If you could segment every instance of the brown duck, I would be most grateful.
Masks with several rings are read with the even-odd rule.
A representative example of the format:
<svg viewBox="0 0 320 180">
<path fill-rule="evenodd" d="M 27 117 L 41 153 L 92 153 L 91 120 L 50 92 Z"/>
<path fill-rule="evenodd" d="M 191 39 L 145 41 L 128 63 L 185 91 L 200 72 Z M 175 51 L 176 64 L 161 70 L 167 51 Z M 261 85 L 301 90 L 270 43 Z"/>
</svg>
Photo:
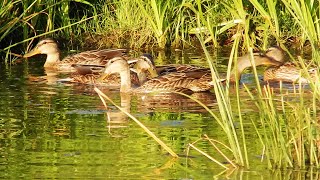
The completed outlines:
<svg viewBox="0 0 320 180">
<path fill-rule="evenodd" d="M 127 49 L 112 49 L 94 50 L 81 52 L 77 54 L 71 55 L 66 57 L 62 60 L 60 59 L 61 54 L 56 41 L 50 38 L 46 38 L 39 41 L 37 45 L 29 52 L 22 56 L 26 58 L 39 54 L 46 54 L 47 56 L 44 66 L 46 68 L 50 68 L 55 69 L 59 71 L 74 71 L 73 64 L 80 64 L 101 65 L 105 65 L 108 60 L 117 57 L 125 57 Z"/>
</svg>

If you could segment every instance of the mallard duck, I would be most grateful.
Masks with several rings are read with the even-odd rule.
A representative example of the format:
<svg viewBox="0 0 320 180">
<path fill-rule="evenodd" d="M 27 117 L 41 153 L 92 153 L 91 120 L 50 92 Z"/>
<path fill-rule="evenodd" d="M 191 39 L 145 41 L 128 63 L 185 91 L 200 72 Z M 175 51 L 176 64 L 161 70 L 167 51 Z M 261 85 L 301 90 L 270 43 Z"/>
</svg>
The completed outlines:
<svg viewBox="0 0 320 180">
<path fill-rule="evenodd" d="M 290 63 L 286 63 L 281 66 L 277 67 L 272 67 L 267 69 L 264 74 L 264 81 L 272 82 L 281 81 L 285 82 L 304 83 L 310 83 L 310 81 L 315 81 L 317 71 L 319 70 L 316 68 L 312 68 L 307 70 L 307 72 L 304 72 L 301 68 L 297 67 L 294 63 L 288 62 Z"/>
<path fill-rule="evenodd" d="M 255 66 L 262 66 L 260 65 L 269 66 L 279 66 L 283 64 L 284 60 L 284 54 L 282 50 L 278 47 L 271 47 L 265 52 L 267 53 L 253 53 L 253 55 Z M 184 73 L 196 71 L 210 71 L 210 69 L 193 65 L 192 65 L 191 65 L 169 64 L 171 65 L 156 66 L 156 71 L 158 72 L 159 76 L 167 74 L 174 72 Z M 248 68 L 253 66 L 251 63 L 250 58 L 250 54 L 246 54 L 246 55 L 239 57 L 237 61 L 237 65 L 233 68 L 230 79 L 230 82 L 234 82 L 242 77 L 241 76 L 241 75 L 244 70 Z"/>
<path fill-rule="evenodd" d="M 104 70 L 106 66 L 96 65 L 83 65 L 75 64 L 71 66 L 73 66 L 77 72 L 73 74 L 71 78 L 61 80 L 63 81 L 74 82 L 78 83 L 91 84 L 96 84 L 112 86 L 120 86 L 120 80 L 119 75 L 115 74 L 107 77 L 105 76 L 101 76 L 101 74 Z M 131 68 L 133 71 L 130 75 L 131 82 L 135 85 L 139 86 L 140 85 L 147 80 L 146 74 L 149 73 L 151 78 L 159 76 L 154 68 L 154 63 L 149 54 L 144 54 L 138 58 L 131 59 L 127 60 L 122 57 L 117 57 L 110 59 L 110 61 L 123 60 L 132 65 L 135 69 Z"/>
<path fill-rule="evenodd" d="M 142 92 L 159 91 L 164 92 L 189 90 L 194 91 L 205 91 L 211 88 L 211 76 L 210 72 L 206 71 L 195 71 L 188 73 L 172 73 L 151 79 L 142 84 L 141 86 L 135 89 L 131 89 L 130 72 L 130 68 L 127 61 L 119 59 L 115 59 L 109 61 L 106 65 L 105 71 L 103 76 L 107 76 L 113 74 L 120 74 L 121 83 L 120 90 L 122 92 L 127 92 L 131 91 L 138 92 Z"/>
<path fill-rule="evenodd" d="M 26 58 L 31 57 L 38 54 L 46 54 L 47 56 L 46 61 L 44 65 L 45 68 L 52 68 L 56 69 L 60 71 L 74 71 L 74 68 L 70 65 L 75 64 L 84 64 L 101 65 L 105 65 L 108 60 L 115 57 L 119 57 L 124 56 L 128 49 L 113 49 L 95 50 L 87 51 L 72 55 L 66 57 L 62 60 L 60 60 L 60 51 L 58 47 L 57 42 L 50 38 L 46 38 L 38 42 L 38 44 L 29 52 L 22 57 Z"/>
<path fill-rule="evenodd" d="M 264 54 L 259 52 L 253 53 L 254 65 L 257 66 L 262 66 L 260 65 L 269 66 L 278 67 L 284 64 L 284 53 L 282 49 L 278 47 L 271 47 L 267 49 L 268 50 Z M 237 61 L 237 65 L 233 67 L 232 73 L 230 77 L 230 82 L 234 82 L 242 77 L 241 76 L 241 75 L 244 70 L 248 68 L 253 66 L 250 60 L 250 54 L 248 53 L 243 56 L 239 57 Z"/>
<path fill-rule="evenodd" d="M 266 51 L 266 56 L 267 56 L 273 59 L 282 63 L 282 64 L 277 66 L 271 67 L 265 70 L 264 75 L 264 81 L 274 82 L 277 81 L 289 82 L 306 83 L 310 83 L 310 80 L 314 81 L 316 73 L 318 72 L 318 68 L 311 68 L 306 71 L 308 72 L 303 72 L 302 68 L 298 67 L 295 63 L 289 62 L 284 63 L 284 54 L 283 50 L 279 47 L 272 47 L 274 48 L 269 48 L 267 52 Z"/>
<path fill-rule="evenodd" d="M 189 65 L 164 65 L 166 66 L 156 67 L 157 72 L 165 74 L 147 81 L 138 88 L 132 91 L 139 92 L 143 92 L 158 91 L 162 92 L 183 91 L 187 91 L 185 90 L 196 92 L 207 91 L 213 86 L 211 73 L 210 69 Z M 113 60 L 115 61 L 110 61 L 106 64 L 105 75 L 115 74 L 119 73 L 121 78 L 121 85 L 120 92 L 126 92 L 131 91 L 131 82 L 127 80 L 129 76 L 130 71 L 128 71 L 129 67 L 126 61 L 119 59 Z M 254 54 L 254 61 L 256 66 L 263 65 L 269 65 L 278 66 L 282 64 L 283 58 L 276 57 L 272 57 L 273 55 L 278 49 L 269 49 L 271 50 L 264 55 L 258 53 Z M 249 54 L 239 58 L 237 66 L 233 73 L 238 73 L 239 77 L 243 71 L 245 69 L 252 66 L 251 61 L 250 63 Z M 237 75 L 233 75 L 230 81 L 235 81 Z"/>
</svg>

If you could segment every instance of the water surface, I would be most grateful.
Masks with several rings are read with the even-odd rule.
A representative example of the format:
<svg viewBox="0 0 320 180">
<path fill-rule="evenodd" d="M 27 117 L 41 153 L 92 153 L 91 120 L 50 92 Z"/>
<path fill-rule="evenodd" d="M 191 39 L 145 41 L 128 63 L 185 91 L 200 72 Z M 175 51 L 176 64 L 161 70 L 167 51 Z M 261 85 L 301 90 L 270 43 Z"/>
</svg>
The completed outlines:
<svg viewBox="0 0 320 180">
<path fill-rule="evenodd" d="M 245 170 L 227 171 L 193 150 L 189 152 L 190 158 L 183 157 L 176 159 L 171 158 L 163 149 L 136 124 L 108 102 L 108 109 L 106 109 L 93 89 L 92 85 L 69 84 L 63 83 L 46 83 L 42 81 L 31 81 L 32 77 L 38 77 L 46 75 L 42 67 L 45 57 L 41 56 L 10 67 L 1 64 L 0 97 L 0 178 L 26 179 L 37 178 L 45 179 L 50 178 L 79 178 L 144 179 L 210 179 L 214 178 L 223 179 L 237 179 L 241 178 L 256 179 L 281 179 L 315 175 L 304 172 L 278 171 L 271 172 L 266 170 L 266 164 L 260 161 L 261 147 L 257 138 L 253 137 L 249 147 L 249 156 L 253 159 L 254 169 L 250 171 Z M 121 96 L 117 90 L 110 90 L 104 87 L 99 88 L 118 104 L 123 106 L 177 153 L 182 156 L 186 155 L 187 146 L 205 134 L 212 138 L 226 141 L 226 137 L 218 124 L 205 109 L 193 101 L 180 95 L 143 95 L 128 97 Z M 156 64 L 175 63 L 196 64 L 206 66 L 206 62 L 201 52 L 176 52 L 171 54 L 160 54 L 156 56 Z M 247 116 L 245 129 L 250 143 L 250 136 L 254 135 L 254 128 L 250 125 L 251 119 L 258 119 L 258 112 L 248 96 L 243 93 L 243 114 Z M 211 93 L 192 94 L 192 96 L 202 101 L 214 111 L 218 112 L 215 96 Z M 214 156 L 217 153 L 207 141 L 201 141 L 197 143 L 197 147 Z M 226 69 L 227 56 L 217 56 L 218 70 L 223 73 Z M 253 82 L 253 75 L 244 75 L 243 82 Z M 240 89 L 240 93 L 245 91 Z"/>
</svg>

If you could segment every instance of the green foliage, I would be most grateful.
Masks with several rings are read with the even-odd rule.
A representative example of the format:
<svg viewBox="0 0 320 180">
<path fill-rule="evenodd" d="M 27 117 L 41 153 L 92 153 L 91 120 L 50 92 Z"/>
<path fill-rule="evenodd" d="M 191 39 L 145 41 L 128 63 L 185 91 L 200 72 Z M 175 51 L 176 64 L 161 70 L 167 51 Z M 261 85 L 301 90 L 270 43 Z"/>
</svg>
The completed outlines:
<svg viewBox="0 0 320 180">
<path fill-rule="evenodd" d="M 70 38 L 72 34 L 71 23 L 79 21 L 82 19 L 71 19 L 70 14 L 70 4 L 73 3 L 73 5 L 76 3 L 84 4 L 92 7 L 92 12 L 96 12 L 95 7 L 87 1 L 80 0 L 74 1 L 70 0 L 66 1 L 61 1 L 51 0 L 47 1 L 37 0 L 22 1 L 20 0 L 10 1 L 2 1 L 0 13 L 0 41 L 10 42 L 8 40 L 14 41 L 26 39 L 33 36 L 48 34 L 59 28 L 63 28 L 63 31 L 59 31 L 55 36 L 62 36 L 65 38 Z M 10 45 L 6 43 L 5 45 Z"/>
<path fill-rule="evenodd" d="M 9 1 L 4 0 L 1 4 L 0 17 L 0 41 L 9 40 L 17 42 L 32 37 L 54 33 L 53 36 L 65 39 L 71 39 L 85 40 L 91 42 L 86 44 L 109 47 L 127 47 L 136 48 L 156 46 L 162 48 L 169 46 L 176 47 L 186 47 L 194 44 L 196 34 L 205 33 L 205 44 L 217 46 L 234 40 L 236 36 L 241 36 L 243 42 L 248 43 L 252 46 L 259 46 L 265 49 L 271 44 L 283 44 L 287 38 L 296 37 L 300 46 L 304 46 L 305 42 L 310 42 L 313 50 L 318 50 L 319 32 L 318 2 L 314 1 L 308 2 L 304 0 L 277 1 L 267 0 L 263 1 L 251 0 L 247 1 L 237 0 L 215 1 L 203 0 L 187 0 L 173 1 L 155 0 L 145 1 L 139 0 L 131 1 L 127 0 L 121 1 L 92 1 L 76 0 L 58 1 L 54 0 L 44 1 L 35 0 L 23 1 L 19 0 Z M 246 49 L 248 44 L 243 44 L 239 47 Z M 248 37 L 244 36 L 247 30 Z M 86 23 L 82 21 L 89 19 Z M 10 43 L 5 43 L 4 47 Z"/>
</svg>

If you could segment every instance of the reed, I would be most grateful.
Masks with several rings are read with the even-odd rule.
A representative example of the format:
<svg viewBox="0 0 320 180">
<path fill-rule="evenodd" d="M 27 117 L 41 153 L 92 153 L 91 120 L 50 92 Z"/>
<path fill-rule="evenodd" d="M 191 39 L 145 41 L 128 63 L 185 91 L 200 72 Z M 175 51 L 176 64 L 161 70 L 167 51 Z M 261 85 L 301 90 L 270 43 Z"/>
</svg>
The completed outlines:
<svg viewBox="0 0 320 180">
<path fill-rule="evenodd" d="M 154 37 L 153 38 L 152 29 L 148 24 L 147 18 L 141 12 L 136 1 L 125 0 L 121 1 L 115 1 L 111 3 L 110 2 L 101 4 L 101 8 L 97 10 L 100 15 L 97 21 L 94 19 L 83 24 L 81 24 L 81 29 L 86 31 L 85 38 L 92 36 L 93 43 L 97 44 L 97 47 L 126 47 L 135 49 L 152 45 Z"/>
<path fill-rule="evenodd" d="M 318 45 L 319 47 L 320 29 L 320 23 L 319 25 L 320 16 L 318 12 L 319 10 L 319 3 L 314 1 L 296 0 L 283 0 L 282 2 L 286 8 L 286 9 L 291 15 L 294 20 L 299 26 L 301 30 L 301 35 L 302 39 L 301 46 L 307 41 L 309 41 L 312 48 L 314 57 L 313 59 L 319 64 L 319 61 L 317 57 L 319 56 L 319 50 Z"/>
<path fill-rule="evenodd" d="M 287 101 L 288 92 L 281 88 L 280 89 L 280 94 L 275 94 L 269 86 L 265 86 L 263 90 L 264 94 L 264 98 L 258 101 L 252 96 L 253 99 L 257 104 L 260 114 L 260 125 L 263 127 L 261 131 L 257 130 L 257 134 L 258 134 L 265 150 L 265 158 L 268 163 L 269 168 L 301 168 L 303 169 L 311 165 L 314 166 L 319 167 L 318 157 L 317 156 L 318 148 L 317 144 L 319 135 L 318 132 L 319 128 L 314 110 L 318 107 L 313 99 L 312 105 L 305 100 L 305 96 L 301 84 L 299 88 L 294 90 L 297 94 L 294 97 L 299 100 L 299 102 Z"/>
<path fill-rule="evenodd" d="M 279 168 L 305 168 L 310 165 L 319 166 L 318 158 L 317 154 L 319 150 L 318 139 L 318 128 L 316 116 L 318 107 L 316 101 L 319 97 L 319 85 L 316 83 L 311 83 L 313 95 L 312 100 L 312 106 L 308 105 L 304 95 L 302 86 L 300 85 L 296 95 L 300 103 L 295 103 L 285 102 L 286 93 L 280 87 L 280 94 L 276 95 L 271 87 L 267 86 L 261 87 L 258 77 L 256 68 L 253 65 L 253 72 L 255 76 L 256 86 L 256 92 L 252 93 L 248 88 L 246 89 L 259 111 L 259 122 L 252 121 L 252 125 L 256 128 L 256 132 L 261 142 L 261 148 L 265 154 L 266 160 L 270 169 Z M 233 156 L 227 159 L 234 159 L 234 163 L 238 166 L 250 167 L 250 161 L 248 157 L 247 147 L 248 143 L 244 131 L 243 122 L 238 83 L 236 83 L 236 89 L 237 104 L 236 109 L 231 108 L 231 103 L 229 97 L 229 84 L 224 89 L 218 80 L 219 78 L 212 58 L 206 50 L 206 31 L 198 31 L 198 37 L 207 59 L 208 64 L 211 69 L 214 86 L 214 92 L 216 96 L 219 113 L 215 115 L 211 110 L 207 110 L 213 115 L 214 120 L 218 122 L 229 142 L 223 142 L 231 151 Z M 251 63 L 254 65 L 253 56 L 254 39 L 250 34 L 250 25 L 252 22 L 252 17 L 248 16 L 243 7 L 242 1 L 234 0 L 232 6 L 230 2 L 224 3 L 225 7 L 229 9 L 235 19 L 239 19 L 241 23 L 235 25 L 237 30 L 230 56 L 228 67 L 227 80 L 230 75 L 232 64 L 236 64 L 238 48 L 243 41 L 242 47 L 246 49 L 251 55 Z M 270 34 L 280 41 L 281 35 L 278 19 L 275 9 L 275 3 L 267 0 L 268 14 L 257 1 L 250 1 L 258 8 L 260 13 L 268 20 L 268 27 L 271 28 Z M 206 29 L 208 22 L 208 17 L 201 11 L 194 10 L 197 20 L 198 29 Z M 236 130 L 233 126 L 233 122 L 239 122 L 240 126 L 240 130 Z M 307 67 L 303 66 L 302 72 L 307 73 Z M 296 63 L 303 65 L 304 61 L 300 59 Z M 213 38 L 216 34 L 213 31 L 209 33 Z M 214 159 L 198 150 L 198 151 L 211 159 Z M 259 130 L 258 126 L 262 126 L 262 130 Z M 235 112 L 239 117 L 233 116 Z M 192 148 L 196 149 L 193 143 Z M 224 151 L 219 149 L 219 153 Z M 281 96 L 279 101 L 278 96 Z"/>
<path fill-rule="evenodd" d="M 282 34 L 282 32 L 280 30 L 280 26 L 279 22 L 278 13 L 276 6 L 278 1 L 266 0 L 266 8 L 260 3 L 256 0 L 250 0 L 250 1 L 252 4 L 262 16 L 262 21 L 264 21 L 259 23 L 264 24 L 266 25 L 261 26 L 259 26 L 263 28 L 264 34 L 262 37 L 263 47 L 265 48 L 268 46 L 270 35 L 277 39 L 277 42 L 282 42 L 280 41 Z"/>
<path fill-rule="evenodd" d="M 318 53 L 319 27 L 318 2 L 301 0 L 288 0 L 277 1 L 267 0 L 263 1 L 251 0 L 249 2 L 240 0 L 213 1 L 205 0 L 195 0 L 169 1 L 158 0 L 144 1 L 139 0 L 131 1 L 127 0 L 103 1 L 93 3 L 83 0 L 74 1 L 70 0 L 62 1 L 52 0 L 46 1 L 40 0 L 14 1 L 2 1 L 0 15 L 0 41 L 13 39 L 10 35 L 14 35 L 14 40 L 20 40 L 48 32 L 55 32 L 53 36 L 65 39 L 85 39 L 93 35 L 93 43 L 98 38 L 101 42 L 97 46 L 131 47 L 135 48 L 156 46 L 163 48 L 168 46 L 179 47 L 190 46 L 194 40 L 194 34 L 205 33 L 204 43 L 217 47 L 227 39 L 232 40 L 239 35 L 245 38 L 239 28 L 246 24 L 248 28 L 250 40 L 250 47 L 259 46 L 264 49 L 275 40 L 279 44 L 283 44 L 284 40 L 293 34 L 302 41 L 298 42 L 301 47 L 307 42 L 311 44 L 314 54 Z M 90 22 L 72 26 L 70 25 L 89 17 L 94 17 Z M 240 44 L 241 48 L 246 49 L 248 44 Z M 201 25 L 197 24 L 197 18 L 201 18 Z M 53 31 L 62 27 L 67 27 L 60 31 Z M 109 38 L 109 41 L 103 40 Z M 15 32 L 23 32 L 18 34 Z"/>
<path fill-rule="evenodd" d="M 120 107 L 121 106 L 116 105 L 112 100 L 101 91 L 97 88 L 95 86 L 94 90 L 96 91 L 104 105 L 107 109 L 107 106 L 105 100 L 105 99 L 109 101 L 111 103 L 121 111 L 124 113 L 140 126 L 146 133 L 150 136 L 160 145 L 169 153 L 170 153 L 170 155 L 174 157 L 178 157 L 178 155 L 169 147 L 162 141 L 153 133 L 145 126 L 138 120 L 128 112 Z"/>
<path fill-rule="evenodd" d="M 167 39 L 168 33 L 170 26 L 170 18 L 168 14 L 169 9 L 174 7 L 169 7 L 170 3 L 170 1 L 164 1 L 150 0 L 148 4 L 143 1 L 139 0 L 135 1 L 138 3 L 140 9 L 144 15 L 144 16 L 148 18 L 148 22 L 149 22 L 153 30 L 156 40 L 157 43 L 160 48 L 164 48 L 167 43 Z"/>
<path fill-rule="evenodd" d="M 217 103 L 219 111 L 218 115 L 214 114 L 210 109 L 209 111 L 213 116 L 215 121 L 217 121 L 220 126 L 225 133 L 228 141 L 225 145 L 231 150 L 232 158 L 230 157 L 227 159 L 234 159 L 234 163 L 238 166 L 242 166 L 249 167 L 249 160 L 247 154 L 246 145 L 246 141 L 244 133 L 243 124 L 241 116 L 241 110 L 239 109 L 240 121 L 240 132 L 235 129 L 234 123 L 237 119 L 234 114 L 232 109 L 228 91 L 228 87 L 225 89 L 219 79 L 220 79 L 218 75 L 217 71 L 213 63 L 214 62 L 212 58 L 209 54 L 205 46 L 205 43 L 201 34 L 198 37 L 203 49 L 206 56 L 207 61 L 211 70 L 212 78 L 214 86 L 214 92 L 216 96 Z M 239 103 L 237 107 L 240 108 Z M 222 149 L 218 151 L 223 152 Z M 231 50 L 235 52 L 235 49 Z M 238 103 L 241 102 L 238 99 Z M 226 157 L 225 155 L 222 156 Z"/>
</svg>

